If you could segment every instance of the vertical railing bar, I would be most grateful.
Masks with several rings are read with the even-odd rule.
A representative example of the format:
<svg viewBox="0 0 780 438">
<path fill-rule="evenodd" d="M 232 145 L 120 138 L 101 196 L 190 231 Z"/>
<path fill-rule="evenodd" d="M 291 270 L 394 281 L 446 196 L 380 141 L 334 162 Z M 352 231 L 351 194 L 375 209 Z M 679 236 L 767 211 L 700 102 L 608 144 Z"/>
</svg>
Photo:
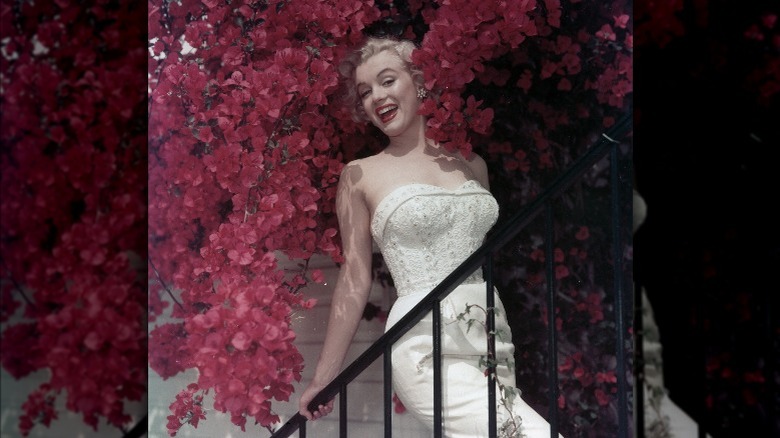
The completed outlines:
<svg viewBox="0 0 780 438">
<path fill-rule="evenodd" d="M 306 438 L 306 422 L 304 421 L 300 423 L 299 429 L 299 433 L 298 437 L 301 438 Z"/>
<path fill-rule="evenodd" d="M 643 347 L 644 337 L 644 331 L 642 307 L 643 307 L 642 292 L 642 285 L 635 280 L 634 285 L 634 347 L 635 351 L 634 355 L 635 383 L 634 393 L 635 393 L 634 407 L 635 427 L 635 438 L 645 438 L 645 414 L 644 403 L 645 363 Z"/>
<path fill-rule="evenodd" d="M 442 372 L 441 368 L 442 364 L 441 351 L 441 317 L 440 300 L 435 300 L 432 309 L 432 326 L 433 348 L 433 390 L 434 412 L 433 423 L 434 438 L 442 438 Z"/>
<path fill-rule="evenodd" d="M 697 438 L 706 438 L 705 426 L 708 422 L 707 403 L 708 379 L 707 370 L 707 346 L 705 342 L 704 322 L 707 316 L 706 311 L 707 299 L 706 295 L 703 299 L 696 300 L 696 311 L 694 329 L 696 340 L 697 350 L 701 372 L 695 387 L 698 394 L 698 401 L 695 409 L 696 413 L 694 418 L 697 418 Z"/>
<path fill-rule="evenodd" d="M 488 425 L 489 437 L 497 437 L 496 386 L 497 373 L 496 371 L 497 359 L 495 349 L 495 304 L 493 280 L 493 257 L 491 252 L 486 255 L 484 274 L 486 283 L 486 316 L 487 334 L 488 398 Z"/>
<path fill-rule="evenodd" d="M 383 359 L 383 375 L 384 397 L 384 438 L 392 438 L 392 355 L 392 344 L 388 344 L 385 349 Z"/>
<path fill-rule="evenodd" d="M 764 303 L 766 330 L 765 343 L 766 347 L 764 351 L 768 353 L 764 374 L 765 382 L 769 383 L 766 394 L 767 397 L 766 404 L 771 409 L 769 414 L 766 418 L 767 422 L 766 431 L 767 436 L 776 435 L 780 434 L 780 429 L 773 419 L 777 418 L 780 412 L 779 399 L 776 395 L 780 393 L 778 390 L 778 381 L 774 377 L 778 363 L 777 350 L 774 346 L 775 332 L 776 328 L 773 317 L 775 294 L 764 294 L 765 301 Z"/>
<path fill-rule="evenodd" d="M 340 438 L 347 438 L 347 385 L 343 384 L 340 389 L 339 396 L 339 434 Z"/>
<path fill-rule="evenodd" d="M 624 318 L 623 255 L 623 233 L 621 217 L 621 198 L 620 194 L 621 182 L 619 168 L 618 143 L 613 141 L 610 152 L 611 204 L 612 258 L 614 267 L 613 278 L 615 297 L 616 340 L 618 397 L 618 436 L 628 438 L 627 379 L 625 365 L 626 356 L 625 351 L 625 334 L 626 330 Z"/>
<path fill-rule="evenodd" d="M 552 206 L 551 202 L 545 203 L 545 265 L 548 300 L 548 347 L 549 365 L 548 372 L 550 399 L 549 415 L 550 433 L 551 438 L 558 438 L 558 411 L 557 407 L 558 389 L 557 366 L 557 344 L 556 321 L 555 311 L 556 307 L 554 265 L 554 233 L 553 235 L 554 226 Z"/>
</svg>

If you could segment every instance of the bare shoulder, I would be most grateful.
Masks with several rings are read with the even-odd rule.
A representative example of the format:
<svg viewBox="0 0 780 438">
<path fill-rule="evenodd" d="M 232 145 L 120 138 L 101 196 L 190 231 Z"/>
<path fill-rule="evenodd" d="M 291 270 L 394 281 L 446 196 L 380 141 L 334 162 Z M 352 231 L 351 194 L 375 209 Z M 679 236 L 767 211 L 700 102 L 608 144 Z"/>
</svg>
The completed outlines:
<svg viewBox="0 0 780 438">
<path fill-rule="evenodd" d="M 382 172 L 387 166 L 386 158 L 379 154 L 363 158 L 354 160 L 346 164 L 342 171 L 341 178 L 346 178 L 348 183 L 353 186 L 358 187 L 362 190 L 368 189 Z M 366 177 L 372 174 L 371 178 Z"/>
<path fill-rule="evenodd" d="M 487 165 L 485 161 L 479 154 L 472 152 L 469 157 L 464 157 L 464 161 L 471 171 L 474 176 L 485 188 L 489 188 L 489 182 Z"/>
<path fill-rule="evenodd" d="M 341 186 L 348 185 L 353 186 L 361 180 L 364 172 L 364 165 L 361 159 L 357 159 L 349 162 L 345 164 L 341 171 L 340 178 L 339 182 Z"/>
<path fill-rule="evenodd" d="M 375 174 L 377 169 L 381 169 L 381 160 L 375 155 L 369 157 L 356 159 L 346 164 L 342 170 L 341 175 L 341 182 L 358 189 L 365 190 L 371 183 L 371 179 L 366 176 Z"/>
<path fill-rule="evenodd" d="M 352 198 L 357 194 L 365 201 L 376 191 L 376 187 L 386 174 L 387 162 L 380 156 L 374 155 L 369 157 L 358 159 L 351 161 L 345 165 L 341 172 L 339 186 L 341 191 L 348 191 Z"/>
</svg>

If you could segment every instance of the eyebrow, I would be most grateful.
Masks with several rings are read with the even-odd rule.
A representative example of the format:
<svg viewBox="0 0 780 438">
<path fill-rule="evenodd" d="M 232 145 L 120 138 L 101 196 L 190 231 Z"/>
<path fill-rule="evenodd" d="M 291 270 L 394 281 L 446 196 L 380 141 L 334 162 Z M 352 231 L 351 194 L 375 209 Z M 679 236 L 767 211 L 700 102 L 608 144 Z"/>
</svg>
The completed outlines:
<svg viewBox="0 0 780 438">
<path fill-rule="evenodd" d="M 388 70 L 392 72 L 396 72 L 395 71 L 394 69 L 390 67 L 387 67 L 382 70 L 376 75 L 377 78 L 381 76 L 387 72 Z M 358 87 L 365 84 L 364 82 L 360 82 L 356 84 L 356 87 Z"/>
</svg>

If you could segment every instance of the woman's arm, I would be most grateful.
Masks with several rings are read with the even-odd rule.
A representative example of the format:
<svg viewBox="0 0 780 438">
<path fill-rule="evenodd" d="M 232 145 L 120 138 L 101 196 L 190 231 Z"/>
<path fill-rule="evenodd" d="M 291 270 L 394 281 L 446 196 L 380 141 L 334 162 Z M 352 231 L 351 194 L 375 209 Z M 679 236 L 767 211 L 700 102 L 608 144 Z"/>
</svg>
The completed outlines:
<svg viewBox="0 0 780 438">
<path fill-rule="evenodd" d="M 332 401 L 325 405 L 320 405 L 317 411 L 310 412 L 307 406 L 314 396 L 338 375 L 362 316 L 367 301 L 371 286 L 372 239 L 370 233 L 370 215 L 363 194 L 357 187 L 358 182 L 364 176 L 359 164 L 349 164 L 342 172 L 337 193 L 336 208 L 342 240 L 344 260 L 339 272 L 332 300 L 325 339 L 312 381 L 303 393 L 299 402 L 299 412 L 310 420 L 326 415 L 332 410 Z"/>
</svg>

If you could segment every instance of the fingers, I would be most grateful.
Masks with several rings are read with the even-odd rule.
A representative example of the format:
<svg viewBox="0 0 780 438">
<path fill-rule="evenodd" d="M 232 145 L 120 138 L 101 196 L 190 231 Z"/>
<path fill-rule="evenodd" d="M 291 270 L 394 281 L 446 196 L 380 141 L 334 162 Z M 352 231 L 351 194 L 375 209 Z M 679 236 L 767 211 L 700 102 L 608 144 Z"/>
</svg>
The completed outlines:
<svg viewBox="0 0 780 438">
<path fill-rule="evenodd" d="M 313 416 L 311 412 L 307 409 L 308 402 L 309 401 L 304 398 L 303 397 L 300 401 L 299 406 L 299 413 L 305 417 L 309 421 L 313 420 Z"/>
<path fill-rule="evenodd" d="M 324 417 L 331 413 L 333 409 L 333 403 L 332 401 L 324 405 L 319 405 L 317 410 L 310 412 L 307 408 L 303 407 L 299 412 L 306 418 L 311 421 Z"/>
<path fill-rule="evenodd" d="M 319 405 L 317 410 L 312 413 L 313 419 L 315 420 L 325 416 L 331 413 L 332 411 L 332 403 L 329 403 L 325 405 Z"/>
<path fill-rule="evenodd" d="M 313 420 L 313 416 L 309 411 L 305 409 L 301 409 L 300 411 L 299 409 L 299 413 L 304 416 L 307 420 L 311 421 Z"/>
<path fill-rule="evenodd" d="M 334 403 L 330 402 L 328 404 L 319 406 L 319 411 L 320 417 L 323 417 L 331 413 L 333 409 L 333 404 Z"/>
</svg>

